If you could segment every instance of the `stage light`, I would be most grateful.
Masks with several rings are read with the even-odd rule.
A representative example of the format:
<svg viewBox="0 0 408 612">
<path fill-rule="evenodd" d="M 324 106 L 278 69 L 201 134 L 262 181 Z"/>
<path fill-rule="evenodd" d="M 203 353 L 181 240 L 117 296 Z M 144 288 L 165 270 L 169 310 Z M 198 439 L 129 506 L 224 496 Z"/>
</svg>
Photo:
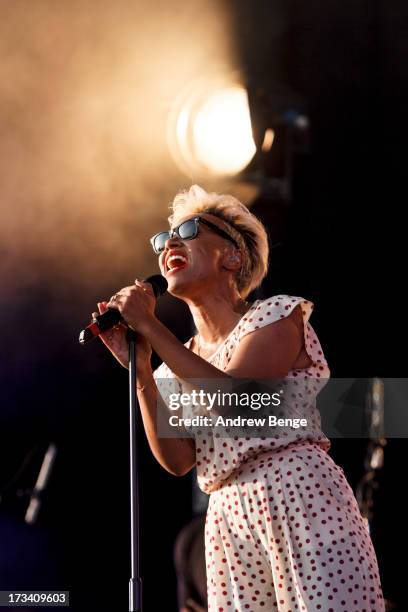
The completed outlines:
<svg viewBox="0 0 408 612">
<path fill-rule="evenodd" d="M 168 129 L 168 142 L 174 159 L 183 172 L 189 175 L 193 173 L 219 175 L 236 175 L 247 166 L 256 152 L 252 134 L 247 92 L 242 86 L 234 84 L 226 84 L 216 87 L 207 83 L 201 83 L 181 96 L 170 115 Z"/>
<path fill-rule="evenodd" d="M 255 146 L 252 136 L 247 94 L 244 89 L 236 87 L 223 90 L 215 93 L 206 101 L 198 111 L 193 126 L 193 135 L 196 153 L 197 157 L 201 163 L 211 171 L 218 174 L 236 174 L 246 166 L 252 158 L 255 152 Z"/>
<path fill-rule="evenodd" d="M 264 139 L 262 145 L 262 151 L 263 153 L 267 153 L 271 150 L 273 142 L 275 137 L 275 133 L 271 128 L 267 128 L 265 132 Z"/>
</svg>

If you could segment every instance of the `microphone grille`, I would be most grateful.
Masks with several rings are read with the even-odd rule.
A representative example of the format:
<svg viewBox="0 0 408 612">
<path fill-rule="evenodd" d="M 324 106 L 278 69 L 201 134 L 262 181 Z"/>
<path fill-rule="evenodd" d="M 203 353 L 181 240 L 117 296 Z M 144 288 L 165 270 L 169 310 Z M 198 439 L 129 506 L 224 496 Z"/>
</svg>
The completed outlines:
<svg viewBox="0 0 408 612">
<path fill-rule="evenodd" d="M 152 275 L 145 279 L 145 282 L 151 283 L 156 298 L 164 294 L 167 289 L 168 285 L 167 281 L 164 276 L 157 274 L 159 275 Z"/>
</svg>

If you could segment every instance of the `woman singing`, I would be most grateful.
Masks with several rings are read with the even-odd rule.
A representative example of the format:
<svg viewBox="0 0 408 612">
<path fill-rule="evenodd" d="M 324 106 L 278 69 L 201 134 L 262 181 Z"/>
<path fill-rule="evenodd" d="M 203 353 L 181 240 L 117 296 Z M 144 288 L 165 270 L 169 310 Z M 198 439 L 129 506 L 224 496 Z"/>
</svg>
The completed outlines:
<svg viewBox="0 0 408 612">
<path fill-rule="evenodd" d="M 207 193 L 196 185 L 175 197 L 169 229 L 157 234 L 151 240 L 162 273 L 168 281 L 168 291 L 188 304 L 198 333 L 184 345 L 154 316 L 155 300 L 151 286 L 139 280 L 115 294 L 110 301 L 98 303 L 99 313 L 110 307 L 118 308 L 128 325 L 139 334 L 137 357 L 137 389 L 144 426 L 151 449 L 158 462 L 171 474 L 182 476 L 196 465 L 199 485 L 210 497 L 205 529 L 208 605 L 209 612 L 248 611 L 381 612 L 384 608 L 376 557 L 367 528 L 343 471 L 328 455 L 330 443 L 321 430 L 318 415 L 314 414 L 312 427 L 305 431 L 287 428 L 279 437 L 218 437 L 210 433 L 206 437 L 166 438 L 157 435 L 156 418 L 159 379 L 295 379 L 300 381 L 329 379 L 330 372 L 317 336 L 309 322 L 314 304 L 301 297 L 279 295 L 249 303 L 245 299 L 261 282 L 267 272 L 268 244 L 264 226 L 234 197 Z M 124 325 L 103 334 L 102 340 L 120 363 L 128 368 L 128 349 Z M 150 363 L 152 347 L 164 363 L 153 373 Z"/>
</svg>

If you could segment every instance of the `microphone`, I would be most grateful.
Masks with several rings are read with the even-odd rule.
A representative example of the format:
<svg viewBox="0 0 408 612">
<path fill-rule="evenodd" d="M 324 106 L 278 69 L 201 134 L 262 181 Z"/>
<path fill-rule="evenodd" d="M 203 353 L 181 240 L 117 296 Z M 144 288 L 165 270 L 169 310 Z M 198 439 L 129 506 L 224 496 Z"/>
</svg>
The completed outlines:
<svg viewBox="0 0 408 612">
<path fill-rule="evenodd" d="M 115 308 L 108 308 L 108 310 L 102 314 L 97 315 L 88 326 L 79 333 L 79 343 L 83 346 L 95 338 L 101 333 L 113 327 L 123 320 L 121 313 Z M 151 284 L 156 298 L 160 297 L 167 289 L 168 284 L 165 278 L 161 275 L 151 275 L 143 281 Z"/>
</svg>

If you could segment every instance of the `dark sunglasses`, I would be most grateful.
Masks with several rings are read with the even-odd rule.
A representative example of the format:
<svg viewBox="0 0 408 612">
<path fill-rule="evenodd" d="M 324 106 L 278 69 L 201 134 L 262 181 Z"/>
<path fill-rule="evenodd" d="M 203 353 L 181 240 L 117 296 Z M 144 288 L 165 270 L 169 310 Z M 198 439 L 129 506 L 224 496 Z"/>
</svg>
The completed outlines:
<svg viewBox="0 0 408 612">
<path fill-rule="evenodd" d="M 150 239 L 153 249 L 156 254 L 160 254 L 165 248 L 166 241 L 176 235 L 182 240 L 191 240 L 197 237 L 199 225 L 201 223 L 209 228 L 214 232 L 233 243 L 238 248 L 240 248 L 238 244 L 228 233 L 209 221 L 201 217 L 194 217 L 183 222 L 178 226 L 168 231 L 159 232 Z"/>
</svg>

